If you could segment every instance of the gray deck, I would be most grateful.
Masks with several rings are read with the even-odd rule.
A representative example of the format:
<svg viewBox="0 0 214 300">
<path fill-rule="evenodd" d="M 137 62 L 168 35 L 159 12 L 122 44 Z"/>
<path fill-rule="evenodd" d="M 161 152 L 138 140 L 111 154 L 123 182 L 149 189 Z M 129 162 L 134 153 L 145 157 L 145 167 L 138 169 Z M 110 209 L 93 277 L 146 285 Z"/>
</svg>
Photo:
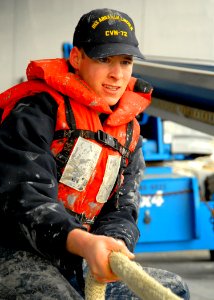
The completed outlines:
<svg viewBox="0 0 214 300">
<path fill-rule="evenodd" d="M 136 255 L 136 260 L 144 266 L 156 267 L 157 268 L 165 269 L 169 271 L 174 272 L 181 276 L 185 280 L 189 287 L 191 295 L 191 300 L 214 300 L 214 261 L 210 261 L 210 256 L 208 251 L 180 251 L 178 252 L 150 253 L 144 253 Z"/>
</svg>

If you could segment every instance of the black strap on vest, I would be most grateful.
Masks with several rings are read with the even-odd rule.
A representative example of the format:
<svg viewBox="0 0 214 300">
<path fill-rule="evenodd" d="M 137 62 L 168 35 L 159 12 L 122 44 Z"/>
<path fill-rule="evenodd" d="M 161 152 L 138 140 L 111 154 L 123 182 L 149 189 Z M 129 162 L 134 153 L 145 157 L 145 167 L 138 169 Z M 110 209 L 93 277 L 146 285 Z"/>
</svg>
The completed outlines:
<svg viewBox="0 0 214 300">
<path fill-rule="evenodd" d="M 69 128 L 74 130 L 76 129 L 76 125 L 75 118 L 73 112 L 71 108 L 70 101 L 68 96 L 64 96 L 65 108 L 66 120 L 69 126 Z"/>
<path fill-rule="evenodd" d="M 130 154 L 130 150 L 119 143 L 116 138 L 106 133 L 101 130 L 99 130 L 95 132 L 88 130 L 77 129 L 75 130 L 61 130 L 57 131 L 54 135 L 54 139 L 60 139 L 64 138 L 73 139 L 80 137 L 82 137 L 88 139 L 92 139 L 97 141 L 118 151 L 121 155 L 126 157 L 127 158 L 128 158 Z"/>
<path fill-rule="evenodd" d="M 126 164 L 126 159 L 128 159 L 130 155 L 129 147 L 132 140 L 133 130 L 133 121 L 129 122 L 127 126 L 127 130 L 125 146 L 121 145 L 116 138 L 106 133 L 101 130 L 95 132 L 88 130 L 76 129 L 76 124 L 75 119 L 70 103 L 68 96 L 64 97 L 65 103 L 65 107 L 66 119 L 70 129 L 66 130 L 59 130 L 55 132 L 54 136 L 54 140 L 66 138 L 66 141 L 62 150 L 62 151 L 57 154 L 55 158 L 57 166 L 57 177 L 59 182 L 61 177 L 63 169 L 68 161 L 73 145 L 74 147 L 74 142 L 76 138 L 81 137 L 88 139 L 92 139 L 105 145 L 119 152 L 122 156 L 121 167 L 123 170 Z"/>
<path fill-rule="evenodd" d="M 125 156 L 122 156 L 120 168 L 119 173 L 117 179 L 116 185 L 117 187 L 115 195 L 115 205 L 118 210 L 119 208 L 119 189 L 122 184 L 122 175 L 126 167 L 127 167 L 126 158 Z M 133 121 L 130 121 L 127 125 L 126 136 L 125 148 L 129 148 L 130 145 L 132 140 L 133 134 Z"/>
</svg>

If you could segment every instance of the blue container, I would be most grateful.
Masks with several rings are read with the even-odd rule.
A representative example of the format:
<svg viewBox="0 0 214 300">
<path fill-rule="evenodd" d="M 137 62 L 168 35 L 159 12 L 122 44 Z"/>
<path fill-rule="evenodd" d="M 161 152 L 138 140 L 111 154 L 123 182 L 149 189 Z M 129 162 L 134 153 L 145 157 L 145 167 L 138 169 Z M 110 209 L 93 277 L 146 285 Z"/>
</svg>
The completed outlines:
<svg viewBox="0 0 214 300">
<path fill-rule="evenodd" d="M 146 252 L 165 251 L 195 249 L 214 249 L 214 235 L 213 226 L 211 222 L 211 215 L 206 203 L 200 202 L 198 180 L 194 177 L 181 176 L 173 173 L 171 167 L 148 167 L 146 171 L 144 180 L 140 183 L 140 192 L 141 196 L 140 211 L 138 222 L 138 226 L 140 231 L 140 238 L 134 252 Z M 211 201 L 209 205 L 214 205 Z"/>
<path fill-rule="evenodd" d="M 148 161 L 164 161 L 169 160 L 167 161 L 176 160 L 183 160 L 190 157 L 190 155 L 185 155 L 182 153 L 172 153 L 171 146 L 172 145 L 164 142 L 163 126 L 162 119 L 157 117 L 149 116 L 148 114 L 144 113 L 140 115 L 141 119 L 140 118 L 139 122 L 141 129 L 141 133 L 144 138 L 144 141 L 142 149 L 144 156 L 145 160 Z"/>
</svg>

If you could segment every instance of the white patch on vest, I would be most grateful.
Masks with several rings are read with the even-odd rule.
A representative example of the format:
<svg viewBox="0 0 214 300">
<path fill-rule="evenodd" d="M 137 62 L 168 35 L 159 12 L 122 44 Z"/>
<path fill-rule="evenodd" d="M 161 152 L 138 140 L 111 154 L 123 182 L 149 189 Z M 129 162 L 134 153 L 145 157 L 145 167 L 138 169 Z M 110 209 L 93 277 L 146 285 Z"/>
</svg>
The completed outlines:
<svg viewBox="0 0 214 300">
<path fill-rule="evenodd" d="M 97 202 L 101 203 L 105 203 L 108 199 L 111 192 L 113 188 L 117 178 L 120 166 L 121 158 L 122 157 L 118 156 L 109 155 L 108 158 L 102 184 L 101 185 L 98 193 L 96 197 Z"/>
<path fill-rule="evenodd" d="M 80 191 L 84 190 L 90 178 L 93 173 L 102 150 L 102 147 L 92 142 L 81 137 L 79 137 L 75 145 L 67 163 L 64 169 L 60 182 L 76 190 Z"/>
</svg>

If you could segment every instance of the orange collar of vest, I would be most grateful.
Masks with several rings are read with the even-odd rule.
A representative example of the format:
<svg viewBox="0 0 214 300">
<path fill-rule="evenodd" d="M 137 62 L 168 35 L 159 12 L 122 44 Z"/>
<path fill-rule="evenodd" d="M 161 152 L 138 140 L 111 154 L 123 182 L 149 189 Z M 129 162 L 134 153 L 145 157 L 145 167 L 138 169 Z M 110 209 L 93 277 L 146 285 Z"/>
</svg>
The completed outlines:
<svg viewBox="0 0 214 300">
<path fill-rule="evenodd" d="M 150 103 L 150 99 L 144 97 L 142 93 L 137 93 L 133 92 L 134 86 L 136 79 L 132 77 L 126 91 L 120 99 L 116 108 L 112 113 L 112 111 L 107 103 L 101 98 L 77 75 L 70 72 L 69 73 L 67 61 L 64 59 L 59 58 L 55 59 L 50 59 L 31 61 L 27 68 L 26 72 L 28 80 L 43 79 L 45 83 L 59 92 L 100 113 L 110 114 L 107 120 L 107 124 L 111 126 L 116 126 L 128 123 L 137 115 L 141 113 Z"/>
</svg>

